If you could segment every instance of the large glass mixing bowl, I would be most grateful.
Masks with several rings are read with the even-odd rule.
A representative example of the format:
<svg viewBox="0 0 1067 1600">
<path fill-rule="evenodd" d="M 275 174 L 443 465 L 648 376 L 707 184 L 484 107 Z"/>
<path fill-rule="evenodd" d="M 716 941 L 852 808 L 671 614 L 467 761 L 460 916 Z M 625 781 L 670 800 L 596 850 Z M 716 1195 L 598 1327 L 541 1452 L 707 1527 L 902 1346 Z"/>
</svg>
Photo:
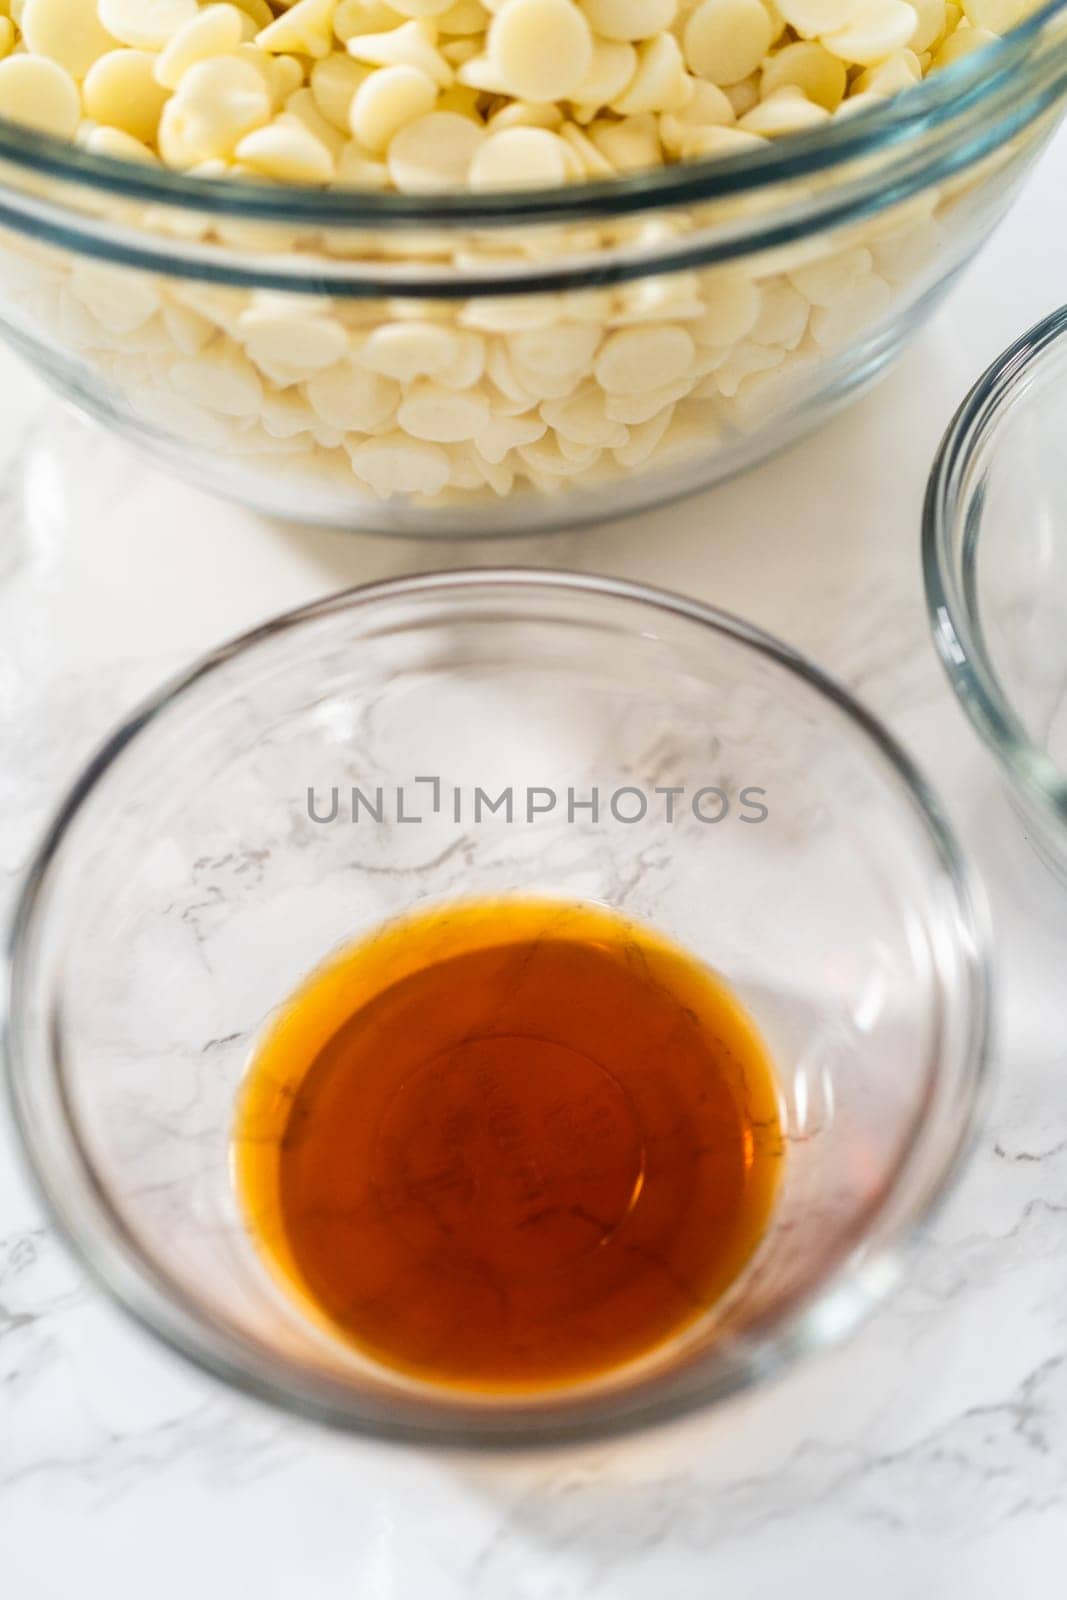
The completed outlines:
<svg viewBox="0 0 1067 1600">
<path fill-rule="evenodd" d="M 1057 117 L 1067 78 L 1064 0 L 1054 0 L 1013 31 L 876 107 L 728 159 L 698 160 L 564 189 L 418 197 L 198 177 L 112 159 L 0 124 L 0 333 L 68 398 L 192 480 L 273 514 L 369 530 L 448 535 L 524 532 L 630 512 L 710 483 L 759 460 L 818 423 L 886 368 L 1001 217 Z"/>
</svg>

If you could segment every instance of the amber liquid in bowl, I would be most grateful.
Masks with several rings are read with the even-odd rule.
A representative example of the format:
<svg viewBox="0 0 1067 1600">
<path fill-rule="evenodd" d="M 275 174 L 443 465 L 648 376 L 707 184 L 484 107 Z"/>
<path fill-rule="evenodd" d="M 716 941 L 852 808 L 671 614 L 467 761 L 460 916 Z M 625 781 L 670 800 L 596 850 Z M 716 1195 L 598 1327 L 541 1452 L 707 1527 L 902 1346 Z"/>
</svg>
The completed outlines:
<svg viewBox="0 0 1067 1600">
<path fill-rule="evenodd" d="M 702 964 L 656 934 L 598 906 L 509 899 L 440 907 L 391 924 L 332 958 L 282 1008 L 253 1057 L 241 1096 L 235 1133 L 235 1171 L 244 1214 L 260 1251 L 305 1311 L 380 1365 L 426 1382 L 509 1393 L 589 1380 L 652 1352 L 709 1310 L 744 1270 L 768 1227 L 783 1151 L 774 1068 L 754 1026 L 724 983 Z"/>
</svg>

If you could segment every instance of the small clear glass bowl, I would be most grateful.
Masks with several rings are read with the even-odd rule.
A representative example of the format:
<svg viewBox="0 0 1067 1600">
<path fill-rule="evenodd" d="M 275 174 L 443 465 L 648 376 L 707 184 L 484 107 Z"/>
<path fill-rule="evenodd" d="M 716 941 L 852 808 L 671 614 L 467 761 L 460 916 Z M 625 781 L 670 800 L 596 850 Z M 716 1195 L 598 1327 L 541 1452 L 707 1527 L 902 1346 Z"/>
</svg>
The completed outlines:
<svg viewBox="0 0 1067 1600">
<path fill-rule="evenodd" d="M 100 751 L 61 808 L 32 867 L 15 918 L 10 966 L 9 1073 L 17 1124 L 50 1207 L 104 1288 L 165 1342 L 223 1380 L 288 1408 L 353 1430 L 474 1444 L 590 1435 L 714 1401 L 842 1335 L 894 1280 L 906 1241 L 940 1193 L 966 1145 L 983 1072 L 988 1015 L 985 917 L 947 827 L 918 774 L 877 723 L 812 665 L 746 624 L 698 603 L 610 579 L 515 570 L 436 575 L 357 589 L 281 618 L 214 653 L 131 718 Z M 654 926 L 723 973 L 757 1021 L 777 1065 L 787 1151 L 780 1198 L 763 1245 L 730 1293 L 637 1367 L 531 1396 L 470 1396 L 392 1374 L 310 1324 L 278 1288 L 242 1224 L 229 1164 L 236 1093 L 263 1020 L 330 949 L 424 902 L 519 892 L 598 901 Z M 513 802 L 474 818 L 477 791 Z"/>
<path fill-rule="evenodd" d="M 955 692 L 975 728 L 998 759 L 1032 843 L 1052 870 L 1067 878 L 1067 456 L 1062 448 L 1067 422 L 1067 306 L 1030 329 L 989 367 L 965 398 L 942 441 L 930 475 L 924 512 L 923 555 L 928 609 L 935 642 Z"/>
</svg>

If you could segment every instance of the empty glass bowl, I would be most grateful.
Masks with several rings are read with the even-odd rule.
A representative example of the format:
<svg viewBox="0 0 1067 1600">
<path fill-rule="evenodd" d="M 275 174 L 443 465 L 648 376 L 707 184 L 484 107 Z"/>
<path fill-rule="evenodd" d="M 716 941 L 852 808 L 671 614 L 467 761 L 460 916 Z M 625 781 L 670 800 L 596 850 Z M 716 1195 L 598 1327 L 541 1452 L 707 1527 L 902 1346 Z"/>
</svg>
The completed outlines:
<svg viewBox="0 0 1067 1600">
<path fill-rule="evenodd" d="M 953 686 L 972 723 L 999 760 L 1032 841 L 1051 867 L 1067 876 L 1067 458 L 1063 446 L 1067 417 L 1067 306 L 1036 325 L 990 366 L 966 397 L 943 440 L 930 477 L 924 516 L 924 559 L 927 600 L 935 641 Z"/>
<path fill-rule="evenodd" d="M 11 966 L 9 1065 L 15 1112 L 31 1161 L 54 1212 L 103 1286 L 145 1325 L 194 1362 L 242 1389 L 348 1428 L 470 1443 L 590 1433 L 712 1401 L 842 1334 L 894 1279 L 904 1243 L 942 1189 L 966 1142 L 983 1069 L 987 1008 L 984 922 L 952 837 L 911 764 L 860 707 L 795 653 L 737 620 L 693 602 L 613 580 L 526 571 L 481 571 L 396 581 L 349 592 L 276 620 L 206 659 L 115 733 L 65 801 L 31 870 L 15 920 Z M 787 1151 L 778 1207 L 759 1251 L 728 1295 L 635 1368 L 523 1398 L 450 1392 L 384 1369 L 306 1320 L 278 1288 L 242 1224 L 231 1178 L 231 1135 L 237 1089 L 263 1022 L 331 948 L 418 904 L 518 892 L 599 901 L 654 926 L 723 973 L 756 1020 L 777 1064 Z"/>
</svg>

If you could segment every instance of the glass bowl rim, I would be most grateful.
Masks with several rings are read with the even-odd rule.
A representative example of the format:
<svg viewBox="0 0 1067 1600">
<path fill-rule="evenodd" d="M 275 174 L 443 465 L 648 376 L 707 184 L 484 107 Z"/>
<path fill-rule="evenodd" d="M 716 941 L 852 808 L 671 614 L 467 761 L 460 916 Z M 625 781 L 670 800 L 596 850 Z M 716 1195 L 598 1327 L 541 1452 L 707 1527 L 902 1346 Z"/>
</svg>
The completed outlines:
<svg viewBox="0 0 1067 1600">
<path fill-rule="evenodd" d="M 977 733 L 993 753 L 1012 782 L 1058 826 L 1067 826 L 1067 774 L 1030 738 L 988 655 L 979 605 L 975 570 L 982 538 L 981 520 L 976 527 L 967 526 L 973 495 L 973 469 L 983 458 L 991 459 L 1016 404 L 1027 404 L 1027 387 L 1059 353 L 1067 332 L 1067 308 L 1065 304 L 1028 329 L 988 366 L 962 400 L 940 443 L 927 480 L 922 522 L 922 557 L 928 622 L 939 657 L 957 699 Z"/>
<path fill-rule="evenodd" d="M 752 1386 L 799 1356 L 838 1344 L 894 1284 L 900 1255 L 950 1192 L 977 1130 L 988 1086 L 991 1021 L 991 945 L 985 897 L 932 791 L 911 758 L 878 719 L 816 663 L 773 635 L 722 608 L 644 583 L 559 569 L 488 567 L 433 572 L 357 585 L 285 612 L 211 650 L 145 700 L 99 745 L 60 800 L 24 874 L 3 950 L 3 1063 L 8 1105 L 31 1179 L 47 1215 L 98 1289 L 143 1329 L 199 1370 L 230 1388 L 303 1419 L 325 1423 L 355 1437 L 455 1448 L 525 1449 L 614 1437 L 708 1408 Z M 902 1186 L 923 1143 L 914 1126 L 885 1186 L 863 1213 L 850 1246 L 807 1297 L 690 1392 L 653 1397 L 640 1405 L 607 1414 L 569 1418 L 566 1390 L 556 1397 L 561 1416 L 532 1413 L 502 1424 L 490 1412 L 432 1416 L 424 1423 L 369 1416 L 343 1397 L 341 1382 L 292 1378 L 292 1365 L 242 1341 L 189 1304 L 126 1231 L 83 1152 L 59 1081 L 61 1067 L 54 1028 L 36 1028 L 24 1053 L 22 1005 L 35 968 L 34 937 L 48 921 L 44 901 L 50 874 L 72 824 L 128 746 L 163 717 L 196 685 L 265 641 L 336 613 L 436 592 L 502 591 L 514 585 L 520 592 L 573 593 L 640 606 L 696 624 L 780 667 L 842 715 L 849 731 L 873 748 L 944 874 L 956 919 L 951 939 L 960 963 L 965 1028 L 958 1048 L 964 1107 L 952 1137 L 935 1155 L 903 1217 L 896 1220 L 877 1250 L 862 1256 L 866 1277 L 861 1287 L 854 1269 L 861 1247 Z M 51 1170 L 22 1081 L 39 1068 L 57 1082 L 58 1115 L 75 1153 L 61 1174 Z M 943 1037 L 929 1060 L 931 1087 L 944 1065 Z M 72 1175 L 89 1210 L 62 1199 Z"/>
<path fill-rule="evenodd" d="M 1067 0 L 1048 0 L 1000 37 L 856 117 L 833 119 L 828 125 L 790 136 L 780 149 L 773 144 L 727 157 L 694 159 L 634 174 L 567 185 L 558 190 L 529 189 L 426 197 L 374 191 L 319 190 L 290 182 L 273 184 L 194 176 L 92 152 L 0 117 L 0 160 L 36 176 L 68 181 L 116 197 L 223 216 L 348 227 L 400 227 L 478 224 L 488 227 L 527 222 L 623 216 L 658 207 L 676 207 L 734 197 L 869 157 L 936 130 L 969 112 L 980 118 L 988 101 L 1002 90 L 1015 91 L 1013 65 L 1067 7 Z M 12 187 L 0 180 L 0 218 L 4 188 Z"/>
</svg>

